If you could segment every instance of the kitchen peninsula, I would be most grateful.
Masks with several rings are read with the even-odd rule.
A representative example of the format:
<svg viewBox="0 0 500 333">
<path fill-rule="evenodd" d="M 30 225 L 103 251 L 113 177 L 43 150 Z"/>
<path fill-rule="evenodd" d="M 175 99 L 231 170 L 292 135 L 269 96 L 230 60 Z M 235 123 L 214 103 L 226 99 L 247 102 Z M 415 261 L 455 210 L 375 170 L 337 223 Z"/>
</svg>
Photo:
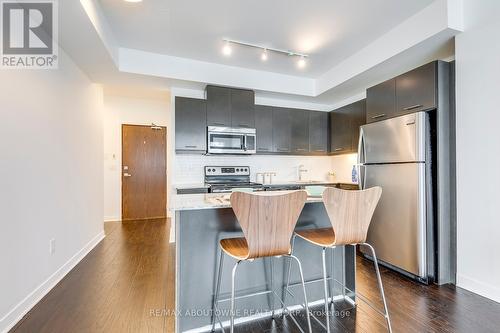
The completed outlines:
<svg viewBox="0 0 500 333">
<path fill-rule="evenodd" d="M 176 316 L 176 331 L 181 332 L 192 330 L 210 331 L 211 313 L 219 252 L 218 242 L 223 238 L 241 237 L 242 232 L 229 202 L 229 194 L 185 194 L 173 196 L 172 216 L 175 227 L 176 257 L 176 310 L 180 315 Z M 261 263 L 240 266 L 236 280 L 236 295 L 265 291 L 270 287 L 270 259 L 258 259 Z M 350 290 L 355 291 L 355 249 L 351 246 L 344 248 L 336 248 L 333 255 L 328 251 L 328 272 L 333 266 L 334 278 L 339 281 L 343 281 Z M 327 214 L 320 197 L 309 197 L 297 223 L 297 229 L 317 228 L 331 226 Z M 321 256 L 321 249 L 296 239 L 294 253 L 301 261 L 306 281 L 316 280 L 322 277 L 321 268 L 317 263 Z M 255 297 L 236 299 L 237 318 L 241 320 L 250 320 L 270 314 L 271 302 L 269 294 Z M 274 259 L 274 289 L 283 296 L 286 279 L 285 273 L 288 262 L 283 258 Z M 221 298 L 226 299 L 230 293 L 231 259 L 225 258 L 221 290 Z M 311 283 L 306 285 L 309 303 L 320 304 L 323 299 L 322 283 Z M 297 293 L 296 297 L 287 296 L 286 302 L 287 306 L 296 308 L 302 301 L 300 289 L 294 286 L 290 292 Z M 344 297 L 339 283 L 330 286 L 335 299 Z M 295 284 L 299 282 L 298 268 L 292 263 L 291 283 Z M 219 304 L 221 312 L 228 314 L 229 301 Z M 353 294 L 346 291 L 346 295 L 350 300 L 354 300 Z M 279 309 L 281 304 L 276 300 L 275 307 Z M 225 322 L 229 318 L 223 315 L 221 319 Z"/>
</svg>

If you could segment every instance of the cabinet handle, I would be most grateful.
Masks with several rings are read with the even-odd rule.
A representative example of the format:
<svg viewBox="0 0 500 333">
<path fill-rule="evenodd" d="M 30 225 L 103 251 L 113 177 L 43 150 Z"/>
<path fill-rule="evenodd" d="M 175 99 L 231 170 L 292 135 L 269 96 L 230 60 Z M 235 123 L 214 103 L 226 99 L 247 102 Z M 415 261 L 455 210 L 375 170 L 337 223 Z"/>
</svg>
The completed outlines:
<svg viewBox="0 0 500 333">
<path fill-rule="evenodd" d="M 257 150 L 264 151 L 269 151 L 269 149 L 267 148 L 257 148 Z"/>
<path fill-rule="evenodd" d="M 306 149 L 301 148 L 297 148 L 296 151 L 306 151 Z"/>
<path fill-rule="evenodd" d="M 324 152 L 327 150 L 323 149 L 318 149 L 314 150 L 314 152 Z"/>
<path fill-rule="evenodd" d="M 242 124 L 240 124 L 237 126 L 244 128 L 249 128 L 250 126 Z"/>
<path fill-rule="evenodd" d="M 336 148 L 335 151 L 340 151 L 344 150 L 344 148 Z"/>
<path fill-rule="evenodd" d="M 183 147 L 188 148 L 198 148 L 198 146 L 192 145 L 186 145 Z"/>
<path fill-rule="evenodd" d="M 386 114 L 380 114 L 378 115 L 370 117 L 373 119 L 376 119 L 381 118 L 386 116 Z"/>
<path fill-rule="evenodd" d="M 403 108 L 403 110 L 407 110 L 405 111 L 411 110 L 422 107 L 424 106 L 420 104 L 416 104 L 418 105 L 415 105 Z"/>
<path fill-rule="evenodd" d="M 288 152 L 290 150 L 287 148 L 277 148 L 277 152 L 278 151 Z"/>
<path fill-rule="evenodd" d="M 212 123 L 212 125 L 217 126 L 227 126 L 225 124 L 219 123 Z"/>
</svg>

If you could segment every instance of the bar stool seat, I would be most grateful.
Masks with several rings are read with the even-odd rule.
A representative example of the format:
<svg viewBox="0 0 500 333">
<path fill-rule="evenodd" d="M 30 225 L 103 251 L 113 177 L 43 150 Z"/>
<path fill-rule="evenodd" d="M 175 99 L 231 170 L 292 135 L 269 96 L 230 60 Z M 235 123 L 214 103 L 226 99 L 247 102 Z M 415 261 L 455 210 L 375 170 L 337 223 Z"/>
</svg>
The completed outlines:
<svg viewBox="0 0 500 333">
<path fill-rule="evenodd" d="M 369 189 L 357 191 L 350 191 L 333 188 L 326 188 L 322 196 L 324 205 L 331 223 L 331 227 L 296 231 L 292 240 L 293 245 L 297 236 L 314 245 L 322 248 L 322 262 L 326 323 L 326 331 L 330 333 L 330 329 L 328 301 L 328 286 L 326 268 L 326 253 L 327 249 L 333 249 L 337 247 L 353 246 L 360 245 L 368 247 L 372 254 L 379 289 L 383 303 L 384 311 L 380 311 L 357 292 L 354 293 L 385 317 L 387 325 L 388 331 L 392 333 L 392 328 L 375 251 L 373 247 L 366 242 L 368 229 L 373 215 L 382 193 L 382 188 L 378 187 L 374 187 Z M 287 291 L 290 279 L 290 265 L 288 268 L 288 280 L 286 286 Z M 331 279 L 332 283 L 337 282 L 334 278 L 332 273 Z M 342 288 L 347 289 L 343 281 Z M 330 300 L 331 298 L 333 306 L 333 291 Z"/>
<path fill-rule="evenodd" d="M 309 333 L 312 333 L 305 283 L 300 260 L 291 254 L 292 248 L 290 242 L 297 222 L 307 199 L 307 191 L 283 191 L 278 193 L 268 192 L 249 193 L 245 192 L 232 192 L 230 199 L 231 205 L 236 218 L 242 229 L 244 237 L 230 238 L 219 240 L 220 254 L 214 298 L 212 309 L 212 332 L 215 332 L 216 319 L 219 323 L 221 329 L 224 333 L 223 324 L 220 317 L 218 303 L 225 300 L 220 300 L 220 295 L 223 267 L 223 260 L 225 254 L 236 260 L 233 266 L 231 280 L 230 315 L 230 333 L 234 333 L 235 309 L 235 280 L 237 269 L 241 262 L 252 262 L 257 259 L 270 258 L 271 262 L 270 269 L 271 284 L 269 290 L 252 294 L 240 295 L 239 298 L 268 294 L 272 297 L 271 313 L 274 319 L 274 297 L 278 298 L 289 315 L 291 313 L 274 288 L 273 277 L 273 258 L 282 257 L 296 261 L 300 273 L 306 311 L 307 324 Z M 299 326 L 298 322 L 291 315 L 291 319 Z"/>
<path fill-rule="evenodd" d="M 332 247 L 335 243 L 335 234 L 333 228 L 328 227 L 326 228 L 311 229 L 296 231 L 295 233 L 297 236 L 309 242 L 322 247 Z"/>
<path fill-rule="evenodd" d="M 248 258 L 249 254 L 249 249 L 247 241 L 243 236 L 239 238 L 232 238 L 224 239 L 220 240 L 220 246 L 223 251 L 228 255 L 238 260 L 244 260 Z"/>
</svg>

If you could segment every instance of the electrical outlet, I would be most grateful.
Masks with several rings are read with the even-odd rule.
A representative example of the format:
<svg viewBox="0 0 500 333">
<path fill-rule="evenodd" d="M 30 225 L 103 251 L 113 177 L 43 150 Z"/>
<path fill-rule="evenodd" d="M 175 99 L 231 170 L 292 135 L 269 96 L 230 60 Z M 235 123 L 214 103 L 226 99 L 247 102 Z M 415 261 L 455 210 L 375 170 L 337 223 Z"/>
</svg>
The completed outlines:
<svg viewBox="0 0 500 333">
<path fill-rule="evenodd" d="M 51 239 L 49 242 L 49 252 L 51 255 L 55 254 L 56 246 L 55 248 L 56 244 L 56 240 L 55 239 Z"/>
</svg>

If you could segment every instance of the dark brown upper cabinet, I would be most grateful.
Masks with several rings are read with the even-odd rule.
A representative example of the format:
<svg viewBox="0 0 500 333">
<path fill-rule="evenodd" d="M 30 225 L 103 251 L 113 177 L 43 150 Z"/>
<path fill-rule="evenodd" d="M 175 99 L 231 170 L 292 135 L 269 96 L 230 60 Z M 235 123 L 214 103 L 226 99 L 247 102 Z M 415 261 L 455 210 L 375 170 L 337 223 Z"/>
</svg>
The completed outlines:
<svg viewBox="0 0 500 333">
<path fill-rule="evenodd" d="M 382 120 L 414 112 L 431 110 L 437 108 L 437 83 L 438 79 L 437 70 L 438 62 L 434 61 L 403 74 L 393 79 L 388 80 L 368 89 L 367 90 L 366 120 L 368 123 Z"/>
<path fill-rule="evenodd" d="M 309 113 L 311 111 L 295 109 L 290 109 L 291 127 L 292 138 L 291 143 L 291 152 L 294 154 L 307 154 L 309 151 Z"/>
<path fill-rule="evenodd" d="M 271 153 L 273 150 L 273 107 L 269 106 L 255 105 L 255 120 L 257 152 L 260 153 Z"/>
<path fill-rule="evenodd" d="M 360 127 L 366 123 L 366 100 L 364 99 L 345 106 L 334 111 L 330 112 L 330 154 L 336 155 L 357 152 Z"/>
<path fill-rule="evenodd" d="M 207 94 L 207 126 L 224 126 L 231 127 L 231 89 L 220 87 L 211 86 L 207 86 L 206 90 Z"/>
<path fill-rule="evenodd" d="M 291 144 L 292 130 L 291 121 L 290 110 L 286 108 L 274 107 L 273 110 L 273 152 L 278 153 L 291 153 Z"/>
<path fill-rule="evenodd" d="M 254 110 L 255 96 L 253 91 L 247 90 L 231 89 L 231 123 L 232 127 L 240 127 L 255 128 L 255 112 Z"/>
<path fill-rule="evenodd" d="M 207 94 L 207 126 L 214 126 L 241 127 L 255 128 L 254 96 L 254 92 L 249 90 L 244 90 L 213 86 L 207 86 L 206 90 Z"/>
<path fill-rule="evenodd" d="M 316 154 L 320 155 L 327 154 L 328 150 L 328 141 L 329 127 L 328 118 L 329 112 L 313 111 L 309 111 L 309 150 L 311 154 Z"/>
<path fill-rule="evenodd" d="M 333 111 L 330 115 L 330 128 L 331 132 L 330 143 L 330 152 L 333 154 L 341 154 L 351 152 L 352 148 L 352 136 L 351 132 L 352 130 L 351 123 L 352 125 L 352 120 L 349 114 L 344 113 L 342 109 Z"/>
<path fill-rule="evenodd" d="M 422 66 L 396 77 L 396 111 L 397 115 L 415 112 L 430 110 L 436 108 L 436 96 L 437 92 L 436 85 L 437 80 L 436 69 L 437 62 L 432 62 L 423 66 Z"/>
<path fill-rule="evenodd" d="M 366 108 L 366 122 L 368 123 L 390 118 L 395 115 L 396 107 L 396 79 L 391 79 L 367 89 Z"/>
<path fill-rule="evenodd" d="M 207 127 L 206 116 L 206 101 L 204 100 L 180 97 L 175 97 L 175 148 L 177 152 L 206 153 L 206 131 Z"/>
<path fill-rule="evenodd" d="M 353 152 L 357 152 L 358 148 L 360 132 L 360 127 L 366 124 L 366 99 L 364 99 L 351 104 L 350 105 L 350 112 L 352 116 L 352 121 L 351 125 L 352 131 L 351 133 L 352 149 Z"/>
</svg>

